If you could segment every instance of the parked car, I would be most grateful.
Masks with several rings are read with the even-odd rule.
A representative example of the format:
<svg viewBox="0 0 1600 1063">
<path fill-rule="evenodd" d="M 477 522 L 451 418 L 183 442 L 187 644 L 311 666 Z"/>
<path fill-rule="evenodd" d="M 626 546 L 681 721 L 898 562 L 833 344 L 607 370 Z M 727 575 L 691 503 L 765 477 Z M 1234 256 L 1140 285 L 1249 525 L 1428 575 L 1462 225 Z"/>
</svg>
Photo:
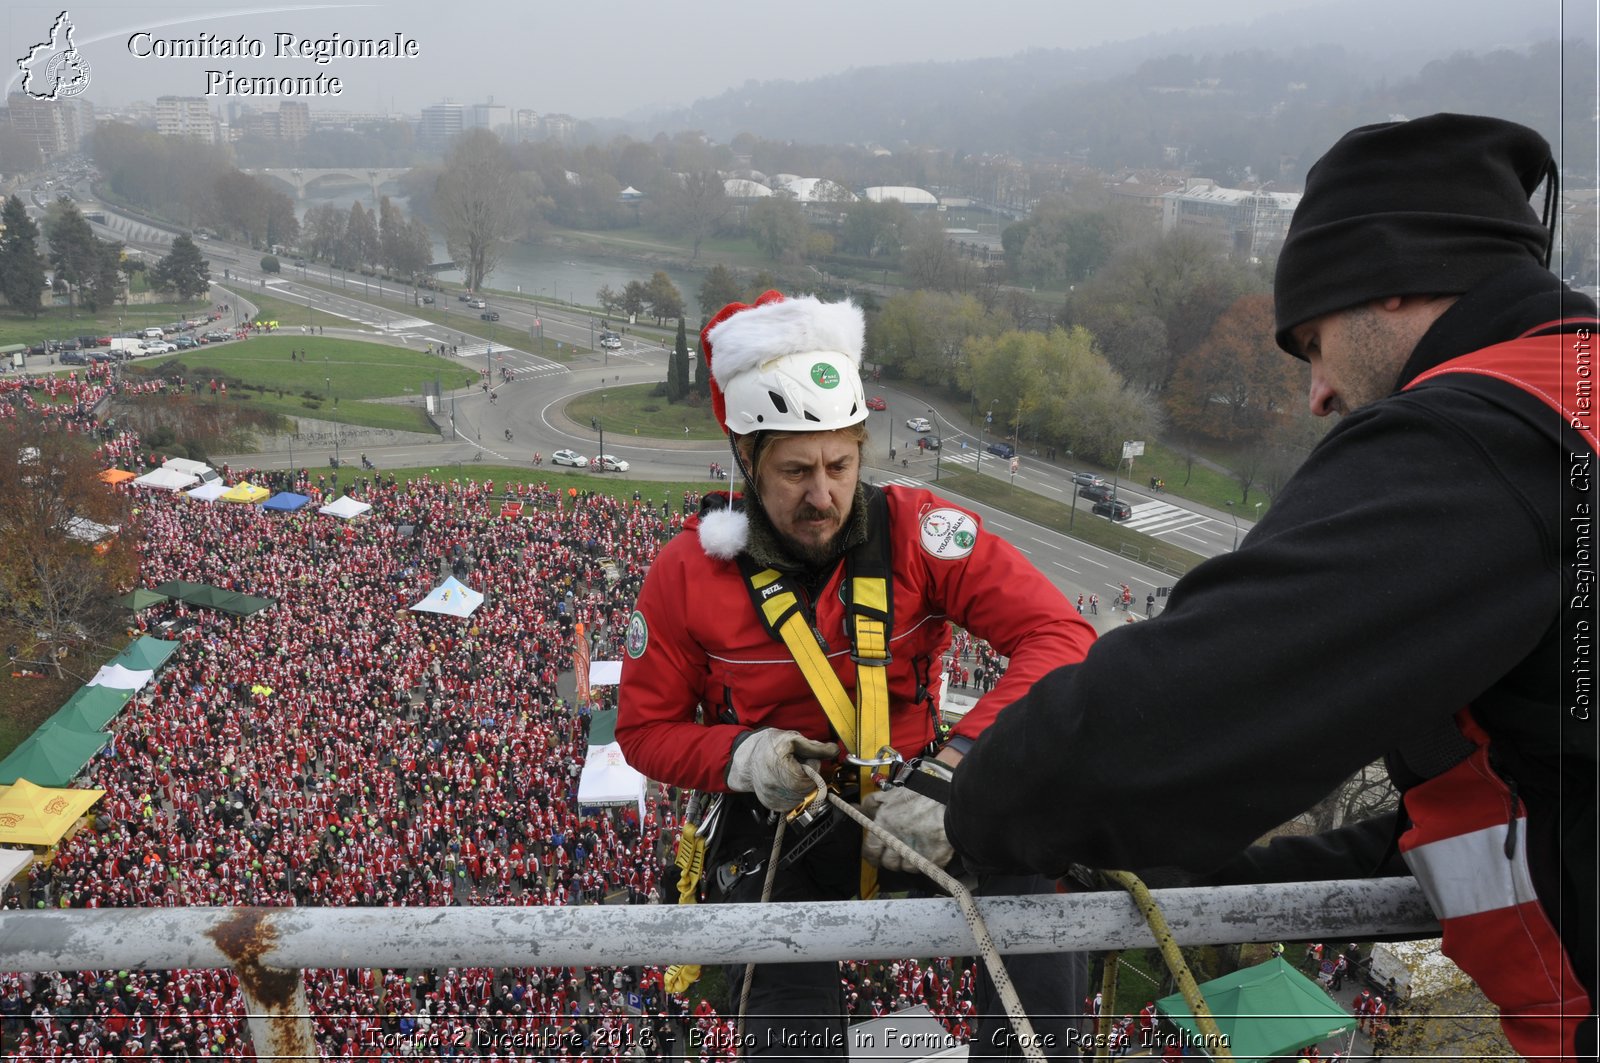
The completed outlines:
<svg viewBox="0 0 1600 1063">
<path fill-rule="evenodd" d="M 493 322 L 501 320 L 498 312 L 490 310 L 480 313 L 480 319 Z"/>
<path fill-rule="evenodd" d="M 923 433 L 932 431 L 932 425 L 927 418 L 919 417 L 914 417 L 906 420 L 906 427 L 911 430 L 916 432 Z"/>
<path fill-rule="evenodd" d="M 1120 499 L 1107 499 L 1093 503 L 1092 512 L 1096 515 L 1104 516 L 1113 521 L 1124 521 L 1132 517 L 1132 508 L 1130 504 Z"/>
<path fill-rule="evenodd" d="M 88 356 L 74 348 L 73 350 L 63 350 L 59 356 L 59 363 L 65 365 L 87 365 L 89 361 Z"/>
<path fill-rule="evenodd" d="M 199 342 L 194 337 L 185 335 L 179 337 L 173 342 L 175 347 L 180 350 L 193 348 L 198 346 Z"/>
<path fill-rule="evenodd" d="M 205 334 L 203 338 L 208 342 L 220 342 L 228 340 L 232 338 L 232 334 L 224 331 L 212 331 Z"/>
<path fill-rule="evenodd" d="M 1011 444 L 1003 441 L 994 441 L 987 445 L 986 450 L 990 453 L 1002 458 L 1008 459 L 1014 457 L 1016 453 L 1015 447 Z"/>
<path fill-rule="evenodd" d="M 164 341 L 149 341 L 143 345 L 142 351 L 148 355 L 156 355 L 170 353 L 178 349 L 175 343 Z"/>
<path fill-rule="evenodd" d="M 609 471 L 618 472 L 627 472 L 631 466 L 627 461 L 608 454 L 602 454 L 590 460 L 590 468 L 597 471 L 605 472 Z"/>
<path fill-rule="evenodd" d="M 582 468 L 588 466 L 588 459 L 574 451 L 569 449 L 562 449 L 553 453 L 551 457 L 552 463 L 556 465 L 565 465 Z"/>
<path fill-rule="evenodd" d="M 1078 491 L 1078 496 L 1097 502 L 1116 499 L 1115 489 L 1111 485 L 1103 483 L 1081 487 Z"/>
<path fill-rule="evenodd" d="M 1072 481 L 1076 486 L 1085 487 L 1099 485 L 1105 482 L 1102 478 L 1094 474 L 1080 471 L 1073 474 Z"/>
<path fill-rule="evenodd" d="M 887 403 L 885 399 L 880 396 L 871 396 L 866 399 L 866 405 L 869 410 L 880 411 L 887 410 Z"/>
</svg>

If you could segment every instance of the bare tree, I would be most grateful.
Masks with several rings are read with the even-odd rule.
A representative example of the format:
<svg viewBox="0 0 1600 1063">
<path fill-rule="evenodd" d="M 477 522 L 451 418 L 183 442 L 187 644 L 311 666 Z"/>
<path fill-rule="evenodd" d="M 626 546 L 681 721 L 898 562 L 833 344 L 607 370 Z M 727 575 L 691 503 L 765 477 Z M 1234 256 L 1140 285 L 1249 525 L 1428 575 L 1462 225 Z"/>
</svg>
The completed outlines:
<svg viewBox="0 0 1600 1063">
<path fill-rule="evenodd" d="M 476 129 L 465 132 L 457 139 L 435 190 L 433 206 L 444 228 L 447 248 L 466 278 L 468 288 L 476 291 L 498 264 L 507 236 L 518 214 L 522 185 L 517 179 L 505 150 L 498 138 L 486 130 Z"/>
<path fill-rule="evenodd" d="M 97 478 L 102 466 L 85 437 L 42 428 L 38 425 L 13 422 L 0 426 L 0 496 L 7 500 L 0 508 L 0 615 L 42 649 L 42 655 L 55 660 L 65 646 L 104 642 L 116 628 L 111 598 L 132 578 L 137 560 L 129 539 L 114 532 L 127 521 L 125 501 Z"/>
</svg>

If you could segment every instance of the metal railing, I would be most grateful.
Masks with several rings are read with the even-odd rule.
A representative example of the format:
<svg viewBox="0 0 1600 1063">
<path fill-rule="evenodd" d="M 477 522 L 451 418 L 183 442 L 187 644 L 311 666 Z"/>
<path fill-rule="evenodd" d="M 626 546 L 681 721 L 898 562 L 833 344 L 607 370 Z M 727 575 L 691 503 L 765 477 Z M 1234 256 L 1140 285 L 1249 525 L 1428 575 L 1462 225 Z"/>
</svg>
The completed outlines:
<svg viewBox="0 0 1600 1063">
<path fill-rule="evenodd" d="M 894 956 L 967 955 L 974 949 L 972 934 L 953 899 L 751 905 L 390 908 L 227 908 L 82 909 L 0 912 L 0 970 L 22 972 L 93 969 L 235 969 L 248 1009 L 249 1029 L 259 1060 L 314 1059 L 316 1053 L 301 972 L 308 968 L 488 967 L 775 963 Z M 1414 879 L 1381 879 L 1160 890 L 1155 894 L 1178 942 L 1184 945 L 1419 936 L 1438 932 L 1436 921 Z M 979 903 L 998 950 L 1010 954 L 1150 947 L 1155 939 L 1128 896 L 1118 891 L 982 899 Z"/>
</svg>

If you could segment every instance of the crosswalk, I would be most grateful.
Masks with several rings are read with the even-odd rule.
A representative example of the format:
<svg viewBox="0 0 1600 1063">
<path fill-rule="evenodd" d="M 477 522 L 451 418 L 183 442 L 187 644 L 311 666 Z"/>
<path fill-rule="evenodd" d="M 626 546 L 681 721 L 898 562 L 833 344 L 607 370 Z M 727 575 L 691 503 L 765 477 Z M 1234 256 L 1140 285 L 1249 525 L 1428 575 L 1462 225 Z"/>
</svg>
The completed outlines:
<svg viewBox="0 0 1600 1063">
<path fill-rule="evenodd" d="M 505 363 L 510 365 L 518 379 L 552 376 L 566 373 L 570 371 L 566 365 L 509 347 L 503 344 L 474 343 L 460 345 L 455 348 L 455 355 L 461 359 L 482 358 L 487 354 L 496 359 L 503 359 Z"/>
<path fill-rule="evenodd" d="M 1179 531 L 1206 522 L 1209 518 L 1168 503 L 1153 500 L 1133 506 L 1130 520 L 1122 522 L 1121 526 L 1153 535 Z"/>
</svg>

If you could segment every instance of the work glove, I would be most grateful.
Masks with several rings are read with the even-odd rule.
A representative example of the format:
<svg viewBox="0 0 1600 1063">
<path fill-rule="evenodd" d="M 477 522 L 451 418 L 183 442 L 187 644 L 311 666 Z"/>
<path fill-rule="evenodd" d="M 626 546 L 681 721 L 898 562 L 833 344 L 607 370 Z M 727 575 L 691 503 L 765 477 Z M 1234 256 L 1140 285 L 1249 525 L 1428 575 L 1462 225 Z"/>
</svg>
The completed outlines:
<svg viewBox="0 0 1600 1063">
<path fill-rule="evenodd" d="M 836 743 L 813 741 L 792 730 L 762 729 L 740 739 L 734 748 L 727 775 L 728 786 L 734 791 L 753 792 L 764 807 L 784 813 L 793 810 L 807 795 L 815 792 L 816 786 L 802 768 L 803 763 L 817 770 L 824 760 L 831 760 L 839 754 Z"/>
<path fill-rule="evenodd" d="M 863 798 L 860 808 L 882 829 L 892 834 L 936 866 L 943 867 L 954 857 L 954 851 L 944 830 L 945 804 L 902 785 L 870 793 Z M 867 831 L 863 842 L 862 856 L 868 862 L 885 870 L 913 872 L 919 871 L 899 851 L 891 847 L 874 831 Z M 935 775 L 947 783 L 954 774 L 950 766 L 934 759 L 921 760 L 916 770 Z"/>
</svg>

